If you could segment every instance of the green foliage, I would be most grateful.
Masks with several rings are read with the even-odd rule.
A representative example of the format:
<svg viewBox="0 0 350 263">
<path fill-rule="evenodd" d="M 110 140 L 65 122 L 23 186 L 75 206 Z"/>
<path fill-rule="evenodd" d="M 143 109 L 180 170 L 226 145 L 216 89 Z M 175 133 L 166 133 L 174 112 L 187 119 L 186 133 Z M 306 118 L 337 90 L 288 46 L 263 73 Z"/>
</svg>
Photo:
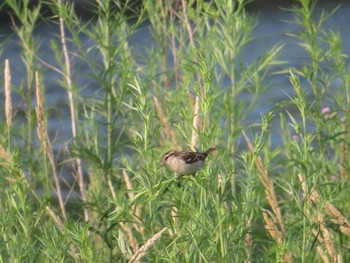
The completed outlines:
<svg viewBox="0 0 350 263">
<path fill-rule="evenodd" d="M 295 68 L 278 58 L 285 47 L 284 42 L 262 52 L 255 61 L 245 62 L 242 54 L 249 43 L 254 40 L 253 31 L 259 20 L 246 11 L 247 1 L 143 1 L 142 9 L 134 9 L 129 1 L 96 1 L 91 7 L 95 15 L 88 22 L 77 15 L 72 4 L 51 0 L 32 6 L 26 1 L 5 0 L 16 23 L 13 29 L 20 47 L 25 70 L 19 86 L 11 88 L 26 101 L 22 109 L 26 117 L 8 127 L 4 117 L 0 126 L 0 235 L 0 262 L 127 262 L 138 255 L 146 262 L 292 262 L 315 262 L 321 260 L 320 247 L 332 263 L 336 262 L 324 243 L 330 243 L 344 263 L 350 260 L 348 252 L 350 237 L 343 233 L 329 209 L 331 203 L 346 218 L 350 211 L 348 189 L 350 76 L 347 58 L 341 48 L 341 36 L 337 31 L 324 29 L 323 24 L 336 10 L 313 17 L 316 1 L 302 0 L 286 11 L 294 14 L 293 23 L 299 26 L 299 31 L 288 34 L 297 40 L 309 62 Z M 34 111 L 35 71 L 41 71 L 43 93 L 47 88 L 44 81 L 50 69 L 59 74 L 58 81 L 67 93 L 71 121 L 77 125 L 69 142 L 56 142 L 60 150 L 55 153 L 62 189 L 66 191 L 68 217 L 64 219 L 58 208 L 54 181 L 49 171 L 45 148 L 40 148 L 35 134 L 37 125 Z M 161 155 L 172 148 L 187 149 L 192 146 L 202 150 L 215 145 L 218 150 L 208 158 L 206 167 L 193 177 L 176 178 L 167 168 L 160 168 Z M 276 89 L 270 75 L 278 73 L 288 78 L 293 91 L 287 99 L 269 111 L 261 114 L 261 121 L 247 125 L 249 114 L 260 106 L 260 98 L 271 89 Z M 40 40 L 33 37 L 35 27 L 42 21 L 65 26 L 66 37 L 59 32 L 52 32 L 51 49 L 56 62 L 49 62 L 40 57 Z M 141 51 L 134 48 L 130 39 L 146 24 L 151 33 L 153 44 L 148 44 Z M 79 81 L 80 76 L 89 79 L 96 88 L 92 96 L 85 96 Z M 40 11 L 43 5 L 53 13 L 51 17 L 41 17 Z M 89 73 L 84 76 L 72 61 L 82 63 Z M 276 145 L 275 128 L 280 125 L 281 142 Z M 324 228 L 330 232 L 330 241 L 322 242 Z M 79 162 L 86 179 L 79 182 Z M 66 174 L 73 174 L 73 183 L 66 182 Z M 252 143 L 245 141 L 241 131 L 246 132 Z M 69 197 L 73 192 L 80 197 L 79 202 Z M 196 145 L 192 145 L 193 134 L 199 135 Z M 193 117 L 200 117 L 198 126 L 194 125 Z M 196 100 L 199 104 L 199 114 L 195 116 Z M 277 210 L 281 212 L 283 223 L 279 222 Z M 49 121 L 52 115 L 48 110 L 46 117 Z M 269 227 L 268 217 L 273 223 L 273 228 Z M 311 201 L 316 192 L 319 199 Z M 63 38 L 69 44 L 64 49 Z M 49 142 L 55 142 L 50 133 Z M 328 93 L 329 101 L 323 100 Z"/>
</svg>

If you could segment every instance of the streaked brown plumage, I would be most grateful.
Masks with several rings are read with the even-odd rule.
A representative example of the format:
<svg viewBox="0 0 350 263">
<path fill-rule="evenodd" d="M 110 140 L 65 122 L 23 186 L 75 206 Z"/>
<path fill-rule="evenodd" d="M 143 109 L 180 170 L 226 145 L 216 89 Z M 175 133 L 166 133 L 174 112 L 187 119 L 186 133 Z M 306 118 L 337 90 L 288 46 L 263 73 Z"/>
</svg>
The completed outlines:
<svg viewBox="0 0 350 263">
<path fill-rule="evenodd" d="M 164 154 L 162 161 L 162 166 L 168 166 L 174 173 L 175 171 L 176 176 L 191 175 L 195 175 L 197 171 L 198 171 L 204 167 L 206 157 L 213 151 L 217 149 L 215 147 L 211 147 L 206 151 L 202 153 L 198 152 L 186 151 L 177 151 L 173 150 L 168 152 Z"/>
</svg>

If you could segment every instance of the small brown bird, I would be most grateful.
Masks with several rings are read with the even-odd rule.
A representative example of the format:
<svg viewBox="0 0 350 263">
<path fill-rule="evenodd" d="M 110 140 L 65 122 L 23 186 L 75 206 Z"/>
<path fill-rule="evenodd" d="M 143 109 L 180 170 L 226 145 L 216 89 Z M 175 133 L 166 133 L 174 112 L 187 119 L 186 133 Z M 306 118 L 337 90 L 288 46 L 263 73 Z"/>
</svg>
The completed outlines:
<svg viewBox="0 0 350 263">
<path fill-rule="evenodd" d="M 175 173 L 178 178 L 184 175 L 195 175 L 197 171 L 198 171 L 204 167 L 206 157 L 213 151 L 217 149 L 215 147 L 211 147 L 206 151 L 202 153 L 198 152 L 186 151 L 178 151 L 172 150 L 164 154 L 162 161 L 162 166 L 167 166 Z"/>
</svg>

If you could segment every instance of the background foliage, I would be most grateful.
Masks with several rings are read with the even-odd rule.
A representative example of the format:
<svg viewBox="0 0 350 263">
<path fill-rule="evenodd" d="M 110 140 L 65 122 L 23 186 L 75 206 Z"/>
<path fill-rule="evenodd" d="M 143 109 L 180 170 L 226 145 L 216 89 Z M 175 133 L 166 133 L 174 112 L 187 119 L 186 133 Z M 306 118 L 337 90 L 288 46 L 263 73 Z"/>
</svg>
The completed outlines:
<svg viewBox="0 0 350 263">
<path fill-rule="evenodd" d="M 13 70 L 10 58 L 3 63 L 4 107 L 0 136 L 0 250 L 1 262 L 182 262 L 348 262 L 350 258 L 348 251 L 350 234 L 348 182 L 349 160 L 348 110 L 350 101 L 348 60 L 341 48 L 341 35 L 335 31 L 323 29 L 323 24 L 337 10 L 314 17 L 315 1 L 301 0 L 285 11 L 292 13 L 299 30 L 287 33 L 304 48 L 308 63 L 295 67 L 278 58 L 286 43 L 281 43 L 266 51 L 249 64 L 243 60 L 242 51 L 254 37 L 252 31 L 259 21 L 246 11 L 247 1 L 143 1 L 142 9 L 128 2 L 98 0 L 91 7 L 95 14 L 89 22 L 76 15 L 72 4 L 59 1 L 39 1 L 38 5 L 30 5 L 29 1 L 6 0 L 7 11 L 11 14 L 12 26 L 25 68 L 19 85 L 12 83 Z M 181 179 L 180 185 L 169 170 L 159 168 L 161 156 L 171 148 L 204 150 L 213 145 L 217 147 L 216 153 L 211 156 L 207 166 L 194 177 Z M 54 71 L 60 86 L 64 88 L 67 100 L 62 106 L 70 120 L 68 141 L 59 142 L 50 123 L 55 119 L 55 111 L 46 100 L 47 88 L 46 81 Z M 286 75 L 294 92 L 268 112 L 262 113 L 260 122 L 248 123 L 247 116 L 260 106 L 262 96 L 274 88 L 270 80 L 273 74 Z M 40 56 L 41 42 L 33 36 L 37 25 L 43 23 L 57 23 L 50 45 L 56 61 L 50 61 Z M 134 33 L 146 24 L 150 29 L 155 43 L 136 51 L 129 43 Z M 280 143 L 272 145 L 272 121 L 279 121 Z M 13 105 L 13 95 L 21 98 L 20 105 Z M 94 86 L 92 95 L 85 92 L 89 86 Z M 81 73 L 88 83 L 81 87 Z M 49 10 L 44 17 L 42 10 Z"/>
</svg>

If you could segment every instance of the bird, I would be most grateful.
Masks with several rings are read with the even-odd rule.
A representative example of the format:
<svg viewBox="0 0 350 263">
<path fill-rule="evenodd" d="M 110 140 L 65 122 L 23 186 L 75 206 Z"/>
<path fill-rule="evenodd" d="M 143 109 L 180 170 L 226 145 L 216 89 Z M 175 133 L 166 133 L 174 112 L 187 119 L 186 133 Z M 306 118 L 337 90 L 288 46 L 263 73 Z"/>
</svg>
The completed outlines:
<svg viewBox="0 0 350 263">
<path fill-rule="evenodd" d="M 173 150 L 166 152 L 163 156 L 161 166 L 167 166 L 175 173 L 176 177 L 181 177 L 185 175 L 190 175 L 195 176 L 196 172 L 203 168 L 205 164 L 205 160 L 208 155 L 216 149 L 216 147 L 211 147 L 204 152 L 183 151 L 179 151 Z"/>
</svg>

